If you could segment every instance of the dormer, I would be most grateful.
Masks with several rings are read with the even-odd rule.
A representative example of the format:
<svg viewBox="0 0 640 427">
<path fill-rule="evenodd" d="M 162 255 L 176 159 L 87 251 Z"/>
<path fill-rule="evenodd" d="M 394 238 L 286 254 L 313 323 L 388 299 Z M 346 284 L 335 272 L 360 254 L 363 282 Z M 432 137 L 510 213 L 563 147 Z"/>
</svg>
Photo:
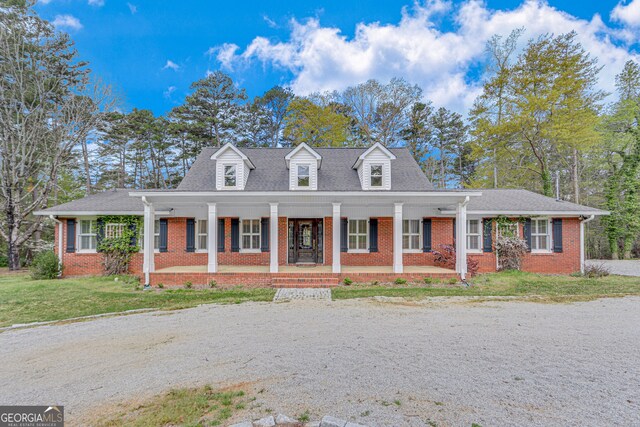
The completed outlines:
<svg viewBox="0 0 640 427">
<path fill-rule="evenodd" d="M 221 191 L 228 190 L 244 190 L 246 184 L 249 176 L 250 170 L 255 169 L 255 167 L 248 157 L 239 149 L 229 142 L 212 154 L 211 159 L 216 161 L 216 189 Z"/>
<path fill-rule="evenodd" d="M 286 165 L 289 170 L 289 190 L 317 190 L 318 184 L 318 169 L 320 169 L 322 158 L 318 153 L 305 143 L 302 143 L 285 156 Z"/>
<path fill-rule="evenodd" d="M 353 165 L 353 169 L 357 169 L 361 185 L 363 190 L 391 190 L 391 160 L 395 160 L 396 156 L 380 143 L 376 143 L 361 154 Z"/>
</svg>

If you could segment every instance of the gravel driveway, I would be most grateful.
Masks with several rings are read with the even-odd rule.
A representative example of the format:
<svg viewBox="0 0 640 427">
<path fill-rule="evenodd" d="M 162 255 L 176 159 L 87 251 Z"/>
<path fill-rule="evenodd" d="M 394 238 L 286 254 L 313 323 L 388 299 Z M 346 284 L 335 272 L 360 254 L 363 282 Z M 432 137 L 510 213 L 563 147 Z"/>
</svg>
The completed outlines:
<svg viewBox="0 0 640 427">
<path fill-rule="evenodd" d="M 611 274 L 623 275 L 630 276 L 640 276 L 640 260 L 587 260 L 585 263 L 588 265 L 603 265 L 608 268 Z"/>
<path fill-rule="evenodd" d="M 603 425 L 639 425 L 640 413 L 640 297 L 626 297 L 571 304 L 539 304 L 520 302 L 465 303 L 439 300 L 413 305 L 360 300 L 330 302 L 250 303 L 222 306 L 211 305 L 173 312 L 139 314 L 77 323 L 12 331 L 0 334 L 0 404 L 64 404 L 70 425 L 86 424 L 87 417 L 116 403 L 150 396 L 175 386 L 211 384 L 216 387 L 243 383 L 252 390 L 262 406 L 238 417 L 262 416 L 267 409 L 295 416 L 309 409 L 314 418 L 327 414 L 373 426 L 425 426 L 434 421 L 439 426 L 470 426 L 472 422 L 487 426 L 514 425 L 564 426 Z"/>
</svg>

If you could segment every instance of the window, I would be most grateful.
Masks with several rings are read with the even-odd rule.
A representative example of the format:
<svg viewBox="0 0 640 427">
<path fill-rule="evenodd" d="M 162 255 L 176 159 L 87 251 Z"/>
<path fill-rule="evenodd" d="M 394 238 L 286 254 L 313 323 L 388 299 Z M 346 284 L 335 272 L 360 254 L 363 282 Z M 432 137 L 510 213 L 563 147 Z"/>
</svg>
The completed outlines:
<svg viewBox="0 0 640 427">
<path fill-rule="evenodd" d="M 310 183 L 310 165 L 306 164 L 302 165 L 302 164 L 297 166 L 297 173 L 298 173 L 297 177 L 298 187 L 309 187 Z"/>
<path fill-rule="evenodd" d="M 550 251 L 551 246 L 550 229 L 549 220 L 545 218 L 543 219 L 531 219 L 531 250 L 539 252 L 546 252 Z"/>
<path fill-rule="evenodd" d="M 251 219 L 247 220 L 242 220 L 241 235 L 242 233 L 241 240 L 242 244 L 241 248 L 244 250 L 260 250 L 260 222 L 262 222 L 258 219 Z"/>
<path fill-rule="evenodd" d="M 109 239 L 119 238 L 123 236 L 124 229 L 126 225 L 122 223 L 106 223 L 104 231 L 104 238 Z"/>
<path fill-rule="evenodd" d="M 376 165 L 371 165 L 371 173 L 370 171 L 371 179 L 371 187 L 382 187 L 383 181 L 383 165 L 379 164 L 374 164 Z"/>
<path fill-rule="evenodd" d="M 481 221 L 478 219 L 467 220 L 467 249 L 470 251 L 481 251 L 481 239 L 482 241 L 481 232 Z"/>
<path fill-rule="evenodd" d="M 237 181 L 236 176 L 236 172 L 237 168 L 236 165 L 224 165 L 224 186 L 227 187 L 235 187 Z"/>
<path fill-rule="evenodd" d="M 207 233 L 208 231 L 207 220 L 197 220 L 196 225 L 196 250 L 207 250 Z"/>
<path fill-rule="evenodd" d="M 368 221 L 365 219 L 352 220 L 350 218 L 348 221 L 348 250 L 368 250 L 367 241 L 367 229 Z"/>
<path fill-rule="evenodd" d="M 95 251 L 97 247 L 96 228 L 96 220 L 81 220 L 80 225 L 78 239 L 78 244 L 79 250 L 83 251 Z"/>
<path fill-rule="evenodd" d="M 403 250 L 420 250 L 420 220 L 411 220 L 403 220 Z"/>
<path fill-rule="evenodd" d="M 160 220 L 156 219 L 154 222 L 154 250 L 158 250 L 160 246 Z M 140 225 L 138 232 L 138 238 L 137 242 L 141 252 L 144 248 L 144 225 Z"/>
</svg>

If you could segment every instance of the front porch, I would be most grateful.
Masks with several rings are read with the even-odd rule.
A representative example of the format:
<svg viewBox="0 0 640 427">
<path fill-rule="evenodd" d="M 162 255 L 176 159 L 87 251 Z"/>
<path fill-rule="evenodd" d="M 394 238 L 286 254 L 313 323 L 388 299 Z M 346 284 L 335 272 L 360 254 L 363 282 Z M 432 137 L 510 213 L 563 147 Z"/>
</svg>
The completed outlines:
<svg viewBox="0 0 640 427">
<path fill-rule="evenodd" d="M 393 282 L 398 278 L 402 278 L 408 281 L 421 282 L 426 278 L 444 279 L 459 278 L 455 270 L 434 266 L 405 266 L 403 273 L 393 273 L 393 266 L 342 266 L 340 273 L 333 273 L 331 265 L 316 265 L 312 266 L 286 265 L 280 266 L 278 273 L 270 273 L 269 266 L 255 265 L 221 265 L 216 273 L 208 273 L 206 265 L 178 266 L 162 268 L 150 274 L 150 284 L 155 287 L 159 284 L 174 286 L 181 286 L 188 282 L 196 286 L 208 285 L 213 281 L 218 285 L 225 287 L 239 285 L 247 287 L 261 287 L 265 286 L 282 287 L 328 287 L 337 286 L 347 277 L 355 283 L 386 282 Z"/>
</svg>

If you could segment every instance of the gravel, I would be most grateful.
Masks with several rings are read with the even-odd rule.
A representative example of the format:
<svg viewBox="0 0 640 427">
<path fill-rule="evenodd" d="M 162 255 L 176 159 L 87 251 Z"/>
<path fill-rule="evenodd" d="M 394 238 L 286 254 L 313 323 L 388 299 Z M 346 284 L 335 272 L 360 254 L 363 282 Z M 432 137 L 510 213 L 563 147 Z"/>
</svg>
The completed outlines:
<svg viewBox="0 0 640 427">
<path fill-rule="evenodd" d="M 296 417 L 308 410 L 313 421 L 327 414 L 368 426 L 470 425 L 474 422 L 484 426 L 530 425 L 638 425 L 640 418 L 640 297 L 626 297 L 571 304 L 540 304 L 520 302 L 474 302 L 438 298 L 421 303 L 367 300 L 325 301 L 296 301 L 288 303 L 248 303 L 237 305 L 208 305 L 179 311 L 138 314 L 0 333 L 0 404 L 64 404 L 69 425 L 86 425 L 89 417 L 105 413 L 113 404 L 147 398 L 170 388 L 209 384 L 220 387 L 243 384 L 256 399 L 255 404 L 232 419 L 230 423 L 282 413 Z"/>
<path fill-rule="evenodd" d="M 595 266 L 603 265 L 609 270 L 611 274 L 623 275 L 628 276 L 640 276 L 640 260 L 587 260 L 584 264 L 591 265 L 597 265 Z"/>
</svg>

